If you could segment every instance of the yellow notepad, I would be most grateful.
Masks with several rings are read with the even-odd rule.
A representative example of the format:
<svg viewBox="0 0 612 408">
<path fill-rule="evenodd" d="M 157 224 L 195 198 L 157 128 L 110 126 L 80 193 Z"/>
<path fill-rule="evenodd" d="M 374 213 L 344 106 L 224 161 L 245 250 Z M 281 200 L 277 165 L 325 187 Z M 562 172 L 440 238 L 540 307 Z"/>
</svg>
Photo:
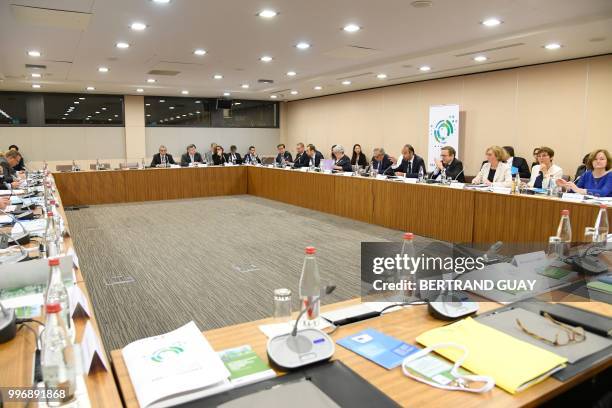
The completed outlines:
<svg viewBox="0 0 612 408">
<path fill-rule="evenodd" d="M 465 346 L 468 350 L 468 355 L 462 366 L 476 374 L 492 376 L 495 380 L 496 385 L 508 392 L 513 394 L 541 381 L 564 367 L 567 359 L 543 349 L 517 339 L 497 330 L 477 322 L 470 317 L 452 324 L 430 330 L 417 337 L 418 342 L 426 346 L 431 346 L 441 343 L 455 343 Z M 463 352 L 455 348 L 442 348 L 435 351 L 452 361 L 461 357 Z"/>
</svg>

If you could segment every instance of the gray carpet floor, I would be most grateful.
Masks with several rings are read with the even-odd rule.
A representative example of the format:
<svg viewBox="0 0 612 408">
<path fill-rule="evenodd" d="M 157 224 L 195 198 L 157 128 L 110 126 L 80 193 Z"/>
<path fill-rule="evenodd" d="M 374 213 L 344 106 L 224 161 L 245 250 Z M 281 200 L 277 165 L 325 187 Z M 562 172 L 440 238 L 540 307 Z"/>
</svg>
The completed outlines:
<svg viewBox="0 0 612 408">
<path fill-rule="evenodd" d="M 203 330 L 269 317 L 273 311 L 273 289 L 284 287 L 291 289 L 294 311 L 298 306 L 298 286 L 305 246 L 316 246 L 322 280 L 337 285 L 337 289 L 322 303 L 330 303 L 357 297 L 360 293 L 360 242 L 401 241 L 401 232 L 251 196 L 246 195 L 197 199 L 94 206 L 66 213 L 76 249 L 102 334 L 102 340 L 107 350 L 120 348 L 135 340 L 172 330 L 192 320 Z M 418 237 L 417 244 L 423 244 L 429 240 Z"/>
</svg>

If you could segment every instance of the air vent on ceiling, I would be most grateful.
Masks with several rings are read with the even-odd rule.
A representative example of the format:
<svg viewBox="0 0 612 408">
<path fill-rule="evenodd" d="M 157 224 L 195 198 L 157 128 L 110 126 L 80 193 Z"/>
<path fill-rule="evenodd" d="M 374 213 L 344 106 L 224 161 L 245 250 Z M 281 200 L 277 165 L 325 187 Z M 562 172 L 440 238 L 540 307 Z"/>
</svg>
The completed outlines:
<svg viewBox="0 0 612 408">
<path fill-rule="evenodd" d="M 25 65 L 26 69 L 45 69 L 48 67 L 45 65 L 27 64 L 25 64 Z"/>
<path fill-rule="evenodd" d="M 416 73 L 412 75 L 405 76 L 392 78 L 388 79 L 391 81 L 403 80 L 408 79 L 419 77 L 429 74 L 434 74 L 445 73 L 465 69 L 472 69 L 494 64 L 509 62 L 519 60 L 519 58 L 508 58 L 510 59 L 498 60 L 485 63 L 480 63 L 477 65 L 469 65 L 461 66 L 447 69 L 439 70 L 434 71 L 436 72 L 420 73 Z"/>
<path fill-rule="evenodd" d="M 342 77 L 336 79 L 340 81 L 343 80 L 353 79 L 366 76 L 370 76 L 374 74 L 371 72 L 365 72 L 367 73 L 362 73 L 349 76 Z"/>
<path fill-rule="evenodd" d="M 514 43 L 516 44 L 512 44 L 496 47 L 481 50 L 473 51 L 456 55 L 454 56 L 459 57 L 469 56 L 471 55 L 484 53 L 494 51 L 505 49 L 522 46 L 526 44 L 523 43 Z"/>
<path fill-rule="evenodd" d="M 180 72 L 181 71 L 169 70 L 152 70 L 147 73 L 150 75 L 170 76 L 175 76 L 179 74 Z"/>
<path fill-rule="evenodd" d="M 338 48 L 324 53 L 325 56 L 337 58 L 350 59 L 364 58 L 373 56 L 379 53 L 379 50 L 367 47 L 354 45 L 351 45 Z"/>
<path fill-rule="evenodd" d="M 257 83 L 269 84 L 273 84 L 274 82 L 274 80 L 268 79 L 258 79 Z"/>
<path fill-rule="evenodd" d="M 36 7 L 11 4 L 11 9 L 14 17 L 21 23 L 47 27 L 85 31 L 88 27 L 90 20 L 92 14 L 83 12 L 62 10 Z"/>
</svg>

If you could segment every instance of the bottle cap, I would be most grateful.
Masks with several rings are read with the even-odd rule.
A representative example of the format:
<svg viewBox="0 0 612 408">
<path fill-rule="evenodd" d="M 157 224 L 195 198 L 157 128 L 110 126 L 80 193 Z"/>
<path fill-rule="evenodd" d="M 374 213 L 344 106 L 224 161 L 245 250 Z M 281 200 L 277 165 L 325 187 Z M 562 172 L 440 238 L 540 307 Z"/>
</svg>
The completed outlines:
<svg viewBox="0 0 612 408">
<path fill-rule="evenodd" d="M 58 303 L 51 303 L 45 305 L 45 309 L 46 313 L 57 313 L 61 311 L 61 305 Z"/>
<path fill-rule="evenodd" d="M 607 209 L 607 205 L 602 203 L 601 205 L 600 203 L 600 208 L 603 209 Z"/>
<path fill-rule="evenodd" d="M 53 205 L 57 204 L 56 203 L 56 201 L 54 200 L 50 200 L 50 204 Z"/>
<path fill-rule="evenodd" d="M 407 232 L 403 234 L 403 239 L 406 240 L 412 240 L 414 238 L 414 234 L 410 232 Z"/>
<path fill-rule="evenodd" d="M 569 213 L 570 213 L 568 209 L 565 209 L 561 211 L 561 215 L 569 215 Z"/>
<path fill-rule="evenodd" d="M 47 216 L 53 216 L 53 212 L 52 211 L 48 211 L 47 214 Z"/>
<path fill-rule="evenodd" d="M 315 254 L 316 252 L 316 251 L 315 247 L 308 246 L 310 247 L 306 247 L 305 252 L 307 254 Z"/>
<path fill-rule="evenodd" d="M 51 266 L 59 266 L 60 262 L 59 258 L 49 258 L 48 261 L 48 265 Z"/>
</svg>

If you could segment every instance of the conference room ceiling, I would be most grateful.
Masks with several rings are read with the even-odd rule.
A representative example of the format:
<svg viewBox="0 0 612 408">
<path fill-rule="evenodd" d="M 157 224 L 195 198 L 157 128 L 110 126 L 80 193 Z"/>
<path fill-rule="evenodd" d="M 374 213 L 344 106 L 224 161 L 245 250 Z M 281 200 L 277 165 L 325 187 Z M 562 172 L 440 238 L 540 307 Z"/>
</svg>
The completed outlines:
<svg viewBox="0 0 612 408">
<path fill-rule="evenodd" d="M 172 0 L 160 5 L 158 0 L 4 0 L 0 2 L 0 90 L 59 92 L 85 92 L 88 86 L 95 93 L 214 97 L 226 95 L 230 98 L 292 100 L 388 85 L 603 54 L 612 52 L 612 0 L 432 0 L 431 4 L 409 0 L 334 0 L 284 1 Z M 263 9 L 279 12 L 274 18 L 264 18 L 257 15 Z M 488 28 L 482 22 L 491 18 L 499 19 L 501 24 Z M 145 23 L 146 29 L 139 31 L 130 29 L 133 22 Z M 348 24 L 357 24 L 361 29 L 355 32 L 342 30 Z M 549 50 L 543 46 L 553 43 L 561 44 L 561 48 Z M 295 47 L 301 41 L 312 45 L 305 50 Z M 39 57 L 28 56 L 28 51 L 40 51 Z M 119 42 L 130 44 L 128 48 L 117 48 Z M 198 48 L 206 51 L 205 55 L 194 55 Z M 263 56 L 273 57 L 270 62 L 260 61 Z M 476 62 L 474 57 L 486 57 L 486 61 Z M 108 72 L 99 72 L 100 67 L 108 67 Z M 419 70 L 424 66 L 431 67 L 429 71 Z"/>
</svg>

